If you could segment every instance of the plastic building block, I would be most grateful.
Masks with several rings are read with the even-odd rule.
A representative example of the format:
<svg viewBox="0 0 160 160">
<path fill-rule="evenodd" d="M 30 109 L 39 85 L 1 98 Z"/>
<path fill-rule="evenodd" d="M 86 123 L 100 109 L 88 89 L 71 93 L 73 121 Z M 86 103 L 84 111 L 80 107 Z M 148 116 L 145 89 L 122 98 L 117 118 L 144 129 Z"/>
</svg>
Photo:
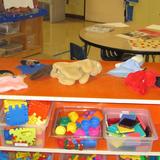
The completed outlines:
<svg viewBox="0 0 160 160">
<path fill-rule="evenodd" d="M 126 119 L 124 118 L 132 120 L 136 120 L 136 115 L 134 114 L 123 114 L 121 118 L 122 119 Z"/>
<path fill-rule="evenodd" d="M 88 120 L 83 120 L 81 124 L 81 126 L 84 131 L 88 131 L 88 130 L 90 126 L 90 121 Z"/>
<path fill-rule="evenodd" d="M 57 135 L 65 135 L 66 131 L 65 127 L 61 126 L 57 126 L 55 132 Z"/>
<path fill-rule="evenodd" d="M 32 114 L 34 115 L 29 116 L 29 119 L 28 124 L 35 125 L 35 124 L 39 126 L 45 124 L 47 120 L 46 119 L 42 120 L 41 119 L 40 115 L 38 118 L 36 115 L 36 113 Z"/>
<path fill-rule="evenodd" d="M 146 125 L 145 124 L 141 118 L 141 117 L 137 115 L 137 118 L 140 123 L 140 124 L 144 130 L 146 129 Z"/>
<path fill-rule="evenodd" d="M 27 102 L 22 100 L 5 100 L 3 101 L 4 111 L 5 113 L 9 111 L 9 107 L 15 108 L 17 106 L 21 107 L 23 105 L 27 106 Z"/>
<path fill-rule="evenodd" d="M 12 129 L 8 132 L 12 135 L 13 135 L 14 138 L 15 136 L 14 142 L 17 143 L 22 143 L 20 142 L 27 143 L 29 145 L 34 145 L 36 137 L 36 129 L 34 128 L 15 128 L 17 129 Z"/>
<path fill-rule="evenodd" d="M 61 117 L 60 124 L 62 126 L 67 126 L 69 122 L 70 122 L 72 121 L 68 118 L 70 117 L 63 117 L 62 119 Z"/>
<path fill-rule="evenodd" d="M 134 137 L 140 137 L 141 136 L 140 133 L 139 133 L 133 132 L 135 133 L 129 133 L 125 136 Z"/>
<path fill-rule="evenodd" d="M 28 112 L 29 115 L 34 115 L 32 114 L 36 113 L 36 115 L 41 117 L 42 121 L 43 119 L 47 119 L 51 104 L 51 102 L 49 101 L 29 101 L 28 104 L 28 109 L 29 107 Z"/>
<path fill-rule="evenodd" d="M 13 126 L 25 124 L 27 121 L 28 123 L 28 107 L 22 104 L 21 108 L 18 108 L 20 107 L 16 105 L 15 108 L 10 107 L 12 106 L 9 107 L 9 111 L 7 112 L 6 113 L 6 118 L 5 116 L 6 124 L 12 126 Z"/>
<path fill-rule="evenodd" d="M 115 133 L 119 133 L 119 131 L 117 125 L 118 124 L 113 124 L 115 125 L 108 126 L 108 130 L 107 128 L 108 132 Z"/>
<path fill-rule="evenodd" d="M 128 128 L 133 128 L 137 123 L 137 121 L 135 120 L 124 118 L 121 120 L 120 119 L 119 126 L 120 126 Z"/>
<path fill-rule="evenodd" d="M 142 128 L 138 123 L 134 128 L 135 132 L 141 133 L 139 134 L 143 137 L 147 136 L 146 135 Z"/>
<path fill-rule="evenodd" d="M 127 133 L 134 132 L 134 129 L 131 128 L 131 129 L 119 126 L 117 126 L 120 133 Z"/>
<path fill-rule="evenodd" d="M 91 127 L 95 128 L 99 126 L 100 124 L 100 119 L 96 117 L 93 117 L 90 119 L 90 123 Z"/>
<path fill-rule="evenodd" d="M 83 141 L 82 139 L 80 143 L 83 144 L 84 148 L 92 148 L 96 147 L 97 143 L 97 141 L 93 139 L 84 139 Z"/>
<path fill-rule="evenodd" d="M 69 122 L 67 126 L 67 133 L 69 131 L 73 133 L 75 133 L 77 128 L 76 123 L 72 122 Z"/>
<path fill-rule="evenodd" d="M 9 155 L 6 153 L 8 152 L 4 152 L 0 151 L 0 160 L 9 160 Z"/>
<path fill-rule="evenodd" d="M 72 122 L 76 122 L 79 117 L 78 113 L 76 112 L 70 112 L 68 115 L 68 116 Z"/>
<path fill-rule="evenodd" d="M 28 152 L 17 152 L 16 155 L 16 159 L 23 159 L 29 157 L 31 157 L 31 154 Z"/>
<path fill-rule="evenodd" d="M 4 139 L 9 141 L 12 140 L 13 136 L 9 134 L 9 130 L 4 130 Z"/>
</svg>

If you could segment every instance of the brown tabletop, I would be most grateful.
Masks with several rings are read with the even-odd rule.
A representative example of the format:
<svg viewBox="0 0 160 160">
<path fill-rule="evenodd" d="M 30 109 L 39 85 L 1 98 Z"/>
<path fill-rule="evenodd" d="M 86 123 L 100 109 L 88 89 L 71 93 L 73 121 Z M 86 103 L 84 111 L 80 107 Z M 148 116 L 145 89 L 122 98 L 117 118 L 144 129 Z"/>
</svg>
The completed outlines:
<svg viewBox="0 0 160 160">
<path fill-rule="evenodd" d="M 86 30 L 85 28 L 81 30 L 79 35 L 80 39 L 86 43 L 86 44 L 90 45 L 103 49 L 110 49 L 114 51 L 124 52 L 127 53 L 144 54 L 159 54 L 160 52 L 159 50 L 150 51 L 138 50 L 133 50 L 129 44 L 128 41 L 130 40 L 120 37 L 118 37 L 117 34 L 127 33 L 128 32 L 135 31 L 140 29 L 144 29 L 146 27 L 142 25 L 131 25 L 128 27 L 118 28 L 114 28 L 114 30 L 109 32 L 103 32 L 103 33 L 87 31 Z M 157 38 L 153 38 L 156 39 L 160 39 L 159 37 Z M 153 30 L 156 32 L 159 32 L 155 30 Z"/>
</svg>

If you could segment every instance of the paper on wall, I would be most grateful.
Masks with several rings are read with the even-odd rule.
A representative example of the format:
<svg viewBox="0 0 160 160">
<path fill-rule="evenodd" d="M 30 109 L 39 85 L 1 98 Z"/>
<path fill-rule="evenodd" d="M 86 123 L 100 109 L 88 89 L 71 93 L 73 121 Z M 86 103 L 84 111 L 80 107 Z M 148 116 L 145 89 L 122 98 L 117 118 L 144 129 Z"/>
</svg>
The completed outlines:
<svg viewBox="0 0 160 160">
<path fill-rule="evenodd" d="M 33 0 L 3 0 L 4 8 L 7 9 L 14 7 L 16 8 L 23 7 L 27 7 L 34 8 Z"/>
</svg>

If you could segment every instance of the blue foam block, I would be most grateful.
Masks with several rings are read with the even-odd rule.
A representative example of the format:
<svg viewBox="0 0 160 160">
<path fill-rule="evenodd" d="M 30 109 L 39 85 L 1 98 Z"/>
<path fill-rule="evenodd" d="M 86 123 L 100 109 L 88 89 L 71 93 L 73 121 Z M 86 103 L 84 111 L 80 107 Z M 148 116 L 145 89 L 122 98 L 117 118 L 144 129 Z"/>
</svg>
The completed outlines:
<svg viewBox="0 0 160 160">
<path fill-rule="evenodd" d="M 85 140 L 81 140 L 80 143 L 83 144 L 84 148 L 92 148 L 96 147 L 97 143 L 97 141 L 92 139 L 83 139 Z"/>
<path fill-rule="evenodd" d="M 132 120 L 136 120 L 136 115 L 134 114 L 123 114 L 121 118 L 122 121 L 124 118 Z"/>
<path fill-rule="evenodd" d="M 0 160 L 9 160 L 9 156 L 7 152 L 4 152 L 0 151 Z"/>
<path fill-rule="evenodd" d="M 16 106 L 14 107 L 16 108 L 12 108 L 10 105 L 9 110 L 6 114 L 5 121 L 6 119 L 6 124 L 11 126 L 22 125 L 26 123 L 27 121 L 28 123 L 28 107 L 22 104 L 21 109 L 18 105 Z"/>
<path fill-rule="evenodd" d="M 7 140 L 12 140 L 13 136 L 12 138 L 12 135 L 9 134 L 9 130 L 4 130 L 4 139 Z"/>
<path fill-rule="evenodd" d="M 117 125 L 118 124 L 114 124 L 110 126 L 108 126 L 107 131 L 113 133 L 115 133 L 116 134 L 118 130 Z"/>
</svg>

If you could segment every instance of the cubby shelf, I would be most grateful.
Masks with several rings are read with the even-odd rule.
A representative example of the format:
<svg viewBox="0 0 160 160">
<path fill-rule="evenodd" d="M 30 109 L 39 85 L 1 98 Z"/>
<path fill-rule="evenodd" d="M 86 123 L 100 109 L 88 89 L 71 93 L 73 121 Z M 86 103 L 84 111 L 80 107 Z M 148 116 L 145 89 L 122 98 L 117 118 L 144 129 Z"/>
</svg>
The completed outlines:
<svg viewBox="0 0 160 160">
<path fill-rule="evenodd" d="M 15 99 L 38 100 L 49 100 L 55 102 L 55 108 L 57 103 L 62 101 L 66 104 L 74 105 L 79 103 L 83 103 L 85 105 L 101 105 L 104 109 L 105 107 L 134 108 L 141 108 L 149 110 L 154 124 L 159 137 L 160 137 L 160 99 L 159 97 L 160 93 L 160 89 L 155 87 L 149 88 L 147 93 L 145 95 L 141 95 L 132 90 L 124 84 L 123 78 L 118 78 L 107 75 L 106 72 L 111 69 L 114 68 L 115 62 L 101 62 L 103 67 L 102 73 L 94 78 L 92 77 L 87 84 L 81 85 L 77 83 L 72 86 L 64 86 L 59 83 L 57 79 L 53 79 L 49 77 L 43 78 L 35 81 L 31 81 L 28 76 L 25 80 L 29 87 L 29 88 L 23 90 L 17 91 L 11 91 L 0 94 L 0 99 Z M 78 150 L 74 150 L 58 149 L 55 142 L 55 138 L 51 136 L 52 124 L 52 120 L 51 118 L 46 134 L 46 142 L 44 148 L 18 147 L 10 147 L 0 146 L 0 150 L 25 151 L 37 151 L 41 152 L 62 153 L 70 153 L 91 154 L 118 155 L 122 154 L 133 155 L 160 155 L 160 139 L 154 142 L 152 151 L 148 152 L 128 152 L 122 151 L 120 152 L 107 150 L 106 144 L 103 139 L 100 144 L 96 150 L 84 150 L 80 151 Z M 20 74 L 19 70 L 15 67 L 20 64 L 20 59 L 12 58 L 0 58 L 0 69 L 8 69 L 12 70 L 16 74 Z M 148 69 L 156 71 L 158 73 L 159 67 L 160 69 L 160 64 L 156 63 L 146 63 L 145 65 Z M 57 60 L 40 60 L 41 63 L 48 64 L 53 64 Z M 52 118 L 54 114 L 54 110 L 52 116 Z M 109 160 L 114 159 L 113 157 Z"/>
<path fill-rule="evenodd" d="M 42 24 L 43 18 L 41 15 L 40 17 L 36 17 L 19 21 L 20 28 L 20 32 L 13 34 L 4 35 L 0 34 L 0 40 L 6 40 L 10 42 L 16 42 L 23 45 L 23 50 L 21 51 L 10 54 L 7 55 L 7 54 L 0 56 L 3 57 L 14 57 L 14 56 L 23 58 L 28 56 L 38 54 L 42 52 L 42 39 L 43 41 L 42 34 Z"/>
</svg>

